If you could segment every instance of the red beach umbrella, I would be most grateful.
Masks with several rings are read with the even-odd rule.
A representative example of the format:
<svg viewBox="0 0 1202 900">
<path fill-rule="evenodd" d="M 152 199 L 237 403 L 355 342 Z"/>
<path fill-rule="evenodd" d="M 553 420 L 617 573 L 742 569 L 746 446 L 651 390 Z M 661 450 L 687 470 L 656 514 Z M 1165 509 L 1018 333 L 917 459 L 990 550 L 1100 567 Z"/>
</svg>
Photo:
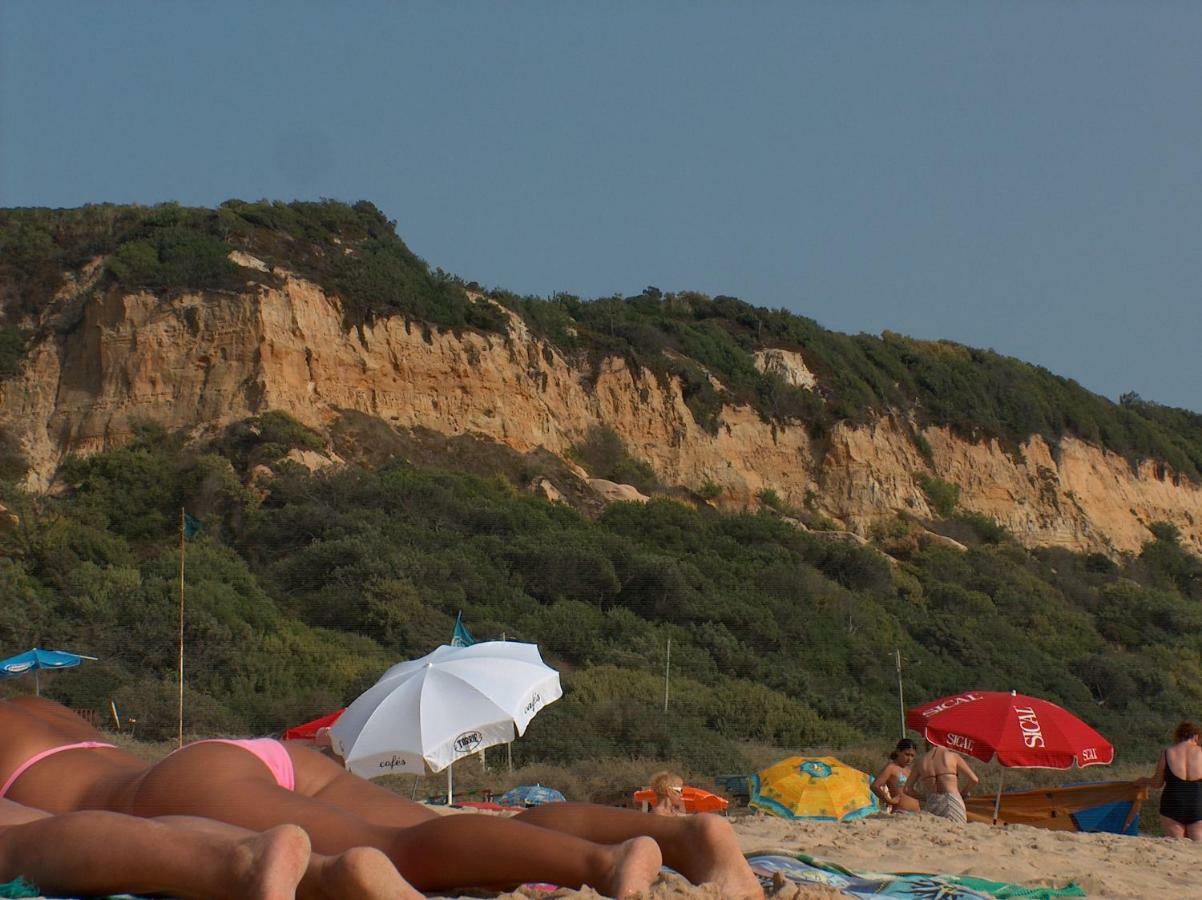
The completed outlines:
<svg viewBox="0 0 1202 900">
<path fill-rule="evenodd" d="M 333 725 L 345 710 L 340 709 L 334 712 L 286 730 L 283 735 L 283 740 L 314 740 L 320 728 L 327 728 Z"/>
<path fill-rule="evenodd" d="M 1001 766 L 1008 767 L 1068 769 L 1075 764 L 1080 767 L 1111 764 L 1114 758 L 1114 747 L 1094 729 L 1063 708 L 1051 702 L 1011 692 L 970 691 L 942 698 L 910 709 L 906 715 L 906 726 L 924 735 L 930 742 L 987 762 L 996 757 Z"/>
</svg>

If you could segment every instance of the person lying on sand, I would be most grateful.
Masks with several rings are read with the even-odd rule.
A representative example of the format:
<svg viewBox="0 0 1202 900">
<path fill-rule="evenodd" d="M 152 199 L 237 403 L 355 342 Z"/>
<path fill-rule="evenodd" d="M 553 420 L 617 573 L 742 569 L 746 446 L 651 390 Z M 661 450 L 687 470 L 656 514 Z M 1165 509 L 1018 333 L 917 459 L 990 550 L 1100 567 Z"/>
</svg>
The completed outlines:
<svg viewBox="0 0 1202 900">
<path fill-rule="evenodd" d="M 422 896 L 407 885 L 387 858 L 378 850 L 360 847 L 332 858 L 312 853 L 307 835 L 297 826 L 285 825 L 260 833 L 210 820 L 177 816 L 152 820 L 101 811 L 79 811 L 57 816 L 0 798 L 0 883 L 23 878 L 45 893 L 56 895 L 163 894 L 185 898 L 239 897 L 248 900 L 340 900 L 351 897 L 367 900 L 416 900 Z"/>
<path fill-rule="evenodd" d="M 886 809 L 893 813 L 905 813 L 918 812 L 920 808 L 919 802 L 912 796 L 905 793 L 904 788 L 911 774 L 910 767 L 917 755 L 917 749 L 913 739 L 903 738 L 897 742 L 894 750 L 889 754 L 889 761 L 872 782 L 870 788 L 882 802 Z"/>
<path fill-rule="evenodd" d="M 0 795 L 55 813 L 99 809 L 148 817 L 171 815 L 203 816 L 260 832 L 290 822 L 304 829 L 318 853 L 338 854 L 356 847 L 374 847 L 387 855 L 407 882 L 423 892 L 544 880 L 569 887 L 589 886 L 611 897 L 631 896 L 649 887 L 664 861 L 695 884 L 715 882 L 725 898 L 762 898 L 762 888 L 742 855 L 730 823 L 718 816 L 658 817 L 631 810 L 572 803 L 546 804 L 510 818 L 470 815 L 444 816 L 349 773 L 334 760 L 296 742 L 214 740 L 191 743 L 152 765 L 106 742 L 103 735 L 65 707 L 43 698 L 24 696 L 0 702 L 0 730 L 8 739 L 0 748 Z"/>
<path fill-rule="evenodd" d="M 923 810 L 954 822 L 967 823 L 967 815 L 964 800 L 980 781 L 963 758 L 957 753 L 947 748 L 931 745 L 927 751 L 913 763 L 903 793 L 920 800 L 924 799 Z M 959 786 L 960 777 L 964 778 L 967 786 L 962 792 Z"/>
</svg>

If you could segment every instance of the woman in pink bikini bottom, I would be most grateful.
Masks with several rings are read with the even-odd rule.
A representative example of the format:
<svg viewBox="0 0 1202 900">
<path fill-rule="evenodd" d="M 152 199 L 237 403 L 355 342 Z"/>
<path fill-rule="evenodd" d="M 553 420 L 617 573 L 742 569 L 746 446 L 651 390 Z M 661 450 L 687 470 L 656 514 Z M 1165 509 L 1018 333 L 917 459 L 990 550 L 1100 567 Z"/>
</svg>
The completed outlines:
<svg viewBox="0 0 1202 900">
<path fill-rule="evenodd" d="M 42 698 L 22 697 L 0 702 L 0 732 L 12 738 L 0 747 L 0 776 L 11 799 L 56 813 L 95 808 L 146 817 L 173 815 L 202 816 L 260 832 L 291 822 L 303 828 L 319 853 L 336 854 L 355 847 L 373 847 L 384 852 L 407 881 L 422 892 L 543 880 L 572 887 L 587 885 L 611 897 L 631 896 L 647 888 L 664 861 L 695 883 L 716 882 L 725 898 L 762 897 L 762 888 L 744 860 L 728 821 L 712 815 L 672 818 L 649 816 L 637 811 L 570 803 L 541 806 L 510 819 L 486 816 L 443 816 L 349 773 L 325 755 L 294 743 L 205 741 L 186 746 L 153 765 L 106 743 L 101 734 L 66 708 Z"/>
</svg>

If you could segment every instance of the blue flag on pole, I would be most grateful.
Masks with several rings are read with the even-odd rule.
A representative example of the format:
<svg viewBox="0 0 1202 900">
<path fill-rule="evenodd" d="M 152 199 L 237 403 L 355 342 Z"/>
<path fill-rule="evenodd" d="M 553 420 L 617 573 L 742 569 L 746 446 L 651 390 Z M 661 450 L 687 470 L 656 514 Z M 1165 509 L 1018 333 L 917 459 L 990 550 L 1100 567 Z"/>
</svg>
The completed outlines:
<svg viewBox="0 0 1202 900">
<path fill-rule="evenodd" d="M 186 512 L 183 513 L 183 527 L 184 537 L 189 540 L 199 533 L 202 527 L 202 523 L 198 520 Z"/>
<path fill-rule="evenodd" d="M 465 647 L 473 645 L 476 641 L 474 638 L 462 623 L 462 615 L 460 611 L 457 615 L 451 642 L 451 646 L 456 647 Z"/>
</svg>

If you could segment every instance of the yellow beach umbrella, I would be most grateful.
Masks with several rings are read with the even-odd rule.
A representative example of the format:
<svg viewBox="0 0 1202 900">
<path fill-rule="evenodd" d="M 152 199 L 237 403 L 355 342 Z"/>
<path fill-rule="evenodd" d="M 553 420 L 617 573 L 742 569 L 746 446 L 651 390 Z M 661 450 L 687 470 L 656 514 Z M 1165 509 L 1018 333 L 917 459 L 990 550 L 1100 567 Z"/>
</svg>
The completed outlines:
<svg viewBox="0 0 1202 900">
<path fill-rule="evenodd" d="M 860 818 L 880 811 L 879 802 L 870 789 L 871 778 L 868 774 L 845 764 L 833 757 L 806 757 L 796 756 L 785 759 L 752 776 L 750 805 L 754 808 L 786 818 L 846 821 Z"/>
</svg>

